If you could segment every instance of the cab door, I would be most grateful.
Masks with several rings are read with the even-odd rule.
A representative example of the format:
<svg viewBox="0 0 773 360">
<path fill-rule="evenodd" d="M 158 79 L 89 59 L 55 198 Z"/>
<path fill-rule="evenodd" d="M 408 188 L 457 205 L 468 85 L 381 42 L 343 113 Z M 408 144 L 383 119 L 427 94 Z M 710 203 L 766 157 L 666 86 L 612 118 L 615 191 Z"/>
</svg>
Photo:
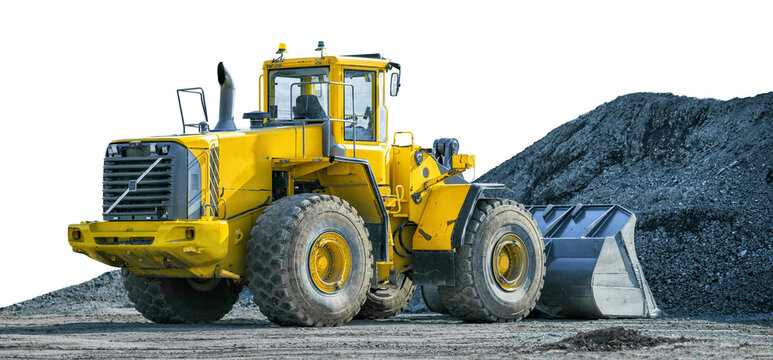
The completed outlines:
<svg viewBox="0 0 773 360">
<path fill-rule="evenodd" d="M 385 156 L 387 135 L 386 112 L 383 102 L 383 86 L 384 72 L 371 68 L 343 68 L 343 83 L 353 85 L 344 87 L 343 118 L 354 122 L 345 124 L 343 142 L 347 149 L 347 156 L 353 157 L 356 143 L 356 158 L 368 159 L 379 186 L 387 183 Z"/>
</svg>

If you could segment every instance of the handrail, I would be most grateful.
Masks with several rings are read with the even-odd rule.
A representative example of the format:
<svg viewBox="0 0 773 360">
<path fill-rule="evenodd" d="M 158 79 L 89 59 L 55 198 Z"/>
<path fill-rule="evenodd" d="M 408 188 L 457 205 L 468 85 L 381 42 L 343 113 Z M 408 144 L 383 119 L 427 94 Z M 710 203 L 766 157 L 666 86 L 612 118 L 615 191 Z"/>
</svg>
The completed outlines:
<svg viewBox="0 0 773 360">
<path fill-rule="evenodd" d="M 393 140 L 392 144 L 393 146 L 397 146 L 396 143 L 396 138 L 398 134 L 410 134 L 411 136 L 411 147 L 415 146 L 414 145 L 414 136 L 412 132 L 410 131 L 403 131 L 399 132 L 395 132 L 393 135 Z"/>
<path fill-rule="evenodd" d="M 261 74 L 259 77 L 258 95 L 259 101 L 259 105 L 258 109 L 260 109 L 260 111 L 263 111 L 263 99 L 262 94 L 263 82 L 264 74 Z"/>
<path fill-rule="evenodd" d="M 177 89 L 178 106 L 179 106 L 183 128 L 183 134 L 185 134 L 185 127 L 199 127 L 201 133 L 201 128 L 200 124 L 185 124 L 183 110 L 181 104 L 180 92 L 192 93 L 199 94 L 206 122 L 208 123 L 208 117 L 204 92 L 203 88 L 198 87 L 189 88 Z"/>
</svg>

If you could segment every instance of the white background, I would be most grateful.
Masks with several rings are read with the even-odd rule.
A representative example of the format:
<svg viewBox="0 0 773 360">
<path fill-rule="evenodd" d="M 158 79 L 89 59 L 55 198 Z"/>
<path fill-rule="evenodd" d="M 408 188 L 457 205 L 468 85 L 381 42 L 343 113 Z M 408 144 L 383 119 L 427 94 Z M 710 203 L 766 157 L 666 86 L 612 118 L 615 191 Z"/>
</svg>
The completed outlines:
<svg viewBox="0 0 773 360">
<path fill-rule="evenodd" d="M 0 119 L 2 126 L 0 273 L 0 307 L 85 280 L 112 269 L 71 251 L 66 240 L 66 224 L 101 218 L 101 174 L 104 149 L 111 139 L 180 132 L 180 120 L 174 89 L 201 85 L 206 91 L 211 118 L 216 119 L 218 98 L 215 65 L 223 60 L 237 84 L 235 115 L 257 109 L 257 80 L 262 62 L 274 56 L 278 42 L 287 42 L 289 57 L 312 56 L 318 40 L 325 40 L 329 55 L 380 52 L 403 65 L 402 89 L 398 98 L 388 98 L 391 131 L 412 130 L 420 144 L 429 147 L 437 137 L 458 137 L 463 153 L 477 154 L 477 176 L 508 159 L 561 124 L 623 94 L 645 91 L 724 99 L 750 96 L 773 90 L 773 7 L 748 1 L 538 2 L 453 2 L 389 1 L 367 6 L 361 2 L 292 1 L 260 2 L 149 2 L 67 1 L 53 2 L 20 2 L 0 4 Z"/>
</svg>

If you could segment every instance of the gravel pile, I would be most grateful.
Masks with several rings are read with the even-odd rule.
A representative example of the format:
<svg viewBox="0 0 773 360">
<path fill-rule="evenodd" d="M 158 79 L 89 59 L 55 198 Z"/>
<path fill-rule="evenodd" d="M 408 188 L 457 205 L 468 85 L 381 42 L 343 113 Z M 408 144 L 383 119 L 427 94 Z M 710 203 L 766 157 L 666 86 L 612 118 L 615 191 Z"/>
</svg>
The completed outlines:
<svg viewBox="0 0 773 360">
<path fill-rule="evenodd" d="M 119 270 L 115 270 L 103 274 L 91 280 L 42 295 L 29 300 L 1 308 L 0 311 L 12 312 L 21 315 L 68 314 L 97 314 L 113 312 L 117 309 L 133 310 L 134 306 L 130 301 L 123 287 L 123 280 Z"/>
<path fill-rule="evenodd" d="M 553 130 L 545 137 L 482 176 L 477 182 L 505 183 L 514 192 L 497 194 L 528 204 L 617 203 L 633 211 L 637 216 L 636 249 L 649 283 L 660 307 L 671 315 L 729 315 L 773 312 L 773 144 L 773 93 L 726 101 L 692 98 L 667 94 L 637 93 L 620 97 Z"/>
</svg>

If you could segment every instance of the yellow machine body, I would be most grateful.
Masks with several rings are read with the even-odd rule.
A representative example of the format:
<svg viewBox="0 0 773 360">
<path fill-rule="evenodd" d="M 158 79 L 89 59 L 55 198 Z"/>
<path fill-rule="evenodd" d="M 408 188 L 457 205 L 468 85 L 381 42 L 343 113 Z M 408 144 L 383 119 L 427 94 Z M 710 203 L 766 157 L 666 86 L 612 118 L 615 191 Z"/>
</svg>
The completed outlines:
<svg viewBox="0 0 773 360">
<path fill-rule="evenodd" d="M 385 93 L 397 95 L 401 66 L 375 54 L 341 57 L 323 56 L 324 43 L 319 41 L 320 58 L 282 59 L 287 48 L 281 43 L 277 58 L 263 63 L 257 111 L 244 114 L 251 127 L 238 130 L 233 120 L 233 81 L 222 63 L 217 66 L 221 94 L 219 121 L 211 130 L 208 122 L 187 125 L 182 115 L 184 134 L 113 141 L 108 145 L 104 159 L 102 221 L 86 221 L 68 226 L 68 240 L 73 250 L 108 265 L 129 269 L 123 274 L 132 300 L 145 317 L 159 323 L 216 321 L 228 311 L 246 282 L 268 318 L 285 325 L 340 325 L 358 314 L 374 319 L 398 314 L 411 297 L 413 285 L 421 285 L 428 308 L 470 321 L 504 321 L 521 319 L 534 307 L 551 316 L 610 317 L 653 317 L 659 313 L 636 257 L 633 238 L 635 215 L 617 205 L 533 206 L 527 208 L 504 199 L 481 199 L 485 190 L 506 188 L 500 184 L 468 184 L 459 174 L 475 165 L 475 156 L 459 154 L 456 139 L 437 139 L 431 148 L 417 146 L 411 132 L 394 132 L 390 142 Z M 304 302 L 287 295 L 283 271 L 309 278 L 306 287 L 293 290 Z M 340 215 L 357 226 L 346 238 L 337 232 L 350 224 L 331 219 Z M 310 239 L 300 228 L 310 224 L 328 227 Z M 190 88 L 177 91 L 198 94 L 207 117 L 203 89 Z M 356 212 L 333 197 L 301 195 L 311 193 L 327 194 L 347 201 Z M 198 128 L 198 134 L 185 134 L 186 127 Z M 146 291 L 151 285 L 165 292 Z"/>
<path fill-rule="evenodd" d="M 111 266 L 125 267 L 140 276 L 244 279 L 246 244 L 256 220 L 265 208 L 280 197 L 302 192 L 313 192 L 334 195 L 348 201 L 371 227 L 375 264 L 373 287 L 392 287 L 399 274 L 415 267 L 415 252 L 453 251 L 452 234 L 472 185 L 448 180 L 474 165 L 474 155 L 453 155 L 451 168 L 443 168 L 431 154 L 432 150 L 414 145 L 412 133 L 410 144 L 389 143 L 385 101 L 390 64 L 388 60 L 326 56 L 322 58 L 304 58 L 265 62 L 261 79 L 260 110 L 268 113 L 276 100 L 269 88 L 270 71 L 279 69 L 325 68 L 328 72 L 329 123 L 318 121 L 272 126 L 273 119 L 262 120 L 265 126 L 233 131 L 219 131 L 115 141 L 111 145 L 178 144 L 189 152 L 189 166 L 199 164 L 201 175 L 197 190 L 201 197 L 188 195 L 188 203 L 202 208 L 198 219 L 88 221 L 68 226 L 68 240 L 74 251 Z M 345 138 L 345 121 L 335 121 L 352 117 L 346 108 L 344 74 L 348 69 L 369 72 L 364 81 L 373 82 L 372 106 L 377 110 L 371 114 L 373 139 L 352 141 Z M 323 149 L 328 124 L 331 136 L 330 140 L 346 151 L 333 157 Z M 317 84 L 302 84 L 296 88 L 299 94 L 314 94 L 321 89 Z M 399 239 L 395 235 L 397 229 L 401 230 Z"/>
</svg>

